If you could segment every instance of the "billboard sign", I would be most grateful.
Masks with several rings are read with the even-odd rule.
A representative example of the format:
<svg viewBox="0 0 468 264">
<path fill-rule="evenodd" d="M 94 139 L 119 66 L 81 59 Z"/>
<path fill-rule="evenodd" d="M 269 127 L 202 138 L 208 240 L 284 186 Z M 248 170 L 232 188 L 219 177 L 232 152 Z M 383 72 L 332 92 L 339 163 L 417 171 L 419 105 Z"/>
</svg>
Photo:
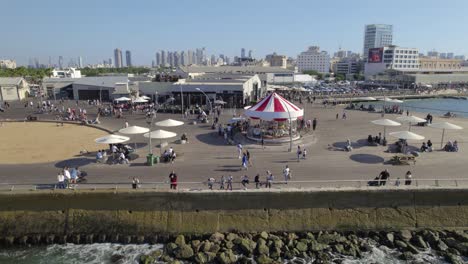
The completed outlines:
<svg viewBox="0 0 468 264">
<path fill-rule="evenodd" d="M 368 59 L 368 63 L 381 63 L 383 60 L 383 48 L 371 48 L 370 50 L 369 48 Z"/>
</svg>

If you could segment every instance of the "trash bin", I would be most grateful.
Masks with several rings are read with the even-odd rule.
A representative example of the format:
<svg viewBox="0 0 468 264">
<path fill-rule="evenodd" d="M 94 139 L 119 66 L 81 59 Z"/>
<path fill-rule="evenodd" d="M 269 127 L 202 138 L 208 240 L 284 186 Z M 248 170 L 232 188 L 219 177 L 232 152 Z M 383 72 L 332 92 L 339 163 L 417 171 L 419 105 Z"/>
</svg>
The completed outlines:
<svg viewBox="0 0 468 264">
<path fill-rule="evenodd" d="M 160 157 L 158 156 L 154 156 L 154 163 L 156 163 L 156 164 L 160 163 Z"/>
<path fill-rule="evenodd" d="M 153 154 L 148 154 L 147 157 L 147 165 L 149 166 L 153 166 L 154 164 L 154 158 Z"/>
</svg>

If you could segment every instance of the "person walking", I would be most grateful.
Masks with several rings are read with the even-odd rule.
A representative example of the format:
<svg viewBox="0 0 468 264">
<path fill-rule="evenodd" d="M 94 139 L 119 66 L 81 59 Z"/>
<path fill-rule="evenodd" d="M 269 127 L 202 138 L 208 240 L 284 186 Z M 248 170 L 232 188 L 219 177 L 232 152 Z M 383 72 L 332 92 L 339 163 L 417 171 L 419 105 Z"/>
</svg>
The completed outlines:
<svg viewBox="0 0 468 264">
<path fill-rule="evenodd" d="M 63 173 L 65 180 L 65 187 L 68 188 L 70 187 L 71 177 L 71 175 L 68 167 L 64 167 L 63 172 Z"/>
<path fill-rule="evenodd" d="M 307 154 L 307 150 L 304 148 L 302 152 L 302 157 L 305 161 Z"/>
<path fill-rule="evenodd" d="M 301 148 L 298 144 L 296 153 L 297 155 L 297 162 L 301 161 L 300 160 L 300 159 L 302 152 Z"/>
<path fill-rule="evenodd" d="M 259 190 L 260 185 L 261 186 L 260 180 L 260 176 L 261 175 L 257 174 L 254 179 L 255 185 L 257 190 L 258 188 Z"/>
<path fill-rule="evenodd" d="M 386 183 L 390 177 L 390 175 L 387 169 L 386 169 L 380 173 L 379 178 L 380 179 L 379 184 L 381 186 L 385 186 L 386 184 Z"/>
<path fill-rule="evenodd" d="M 226 180 L 224 176 L 225 175 L 222 175 L 220 181 L 220 190 L 224 190 L 225 188 L 225 184 Z"/>
<path fill-rule="evenodd" d="M 412 181 L 412 175 L 411 171 L 407 171 L 405 175 L 405 185 L 411 185 Z"/>
<path fill-rule="evenodd" d="M 243 148 L 242 144 L 239 143 L 237 146 L 238 158 L 239 159 L 243 158 L 242 157 L 242 152 Z"/>
<path fill-rule="evenodd" d="M 336 120 L 338 120 L 339 116 L 338 112 L 336 115 Z"/>
<path fill-rule="evenodd" d="M 248 166 L 252 166 L 251 160 L 250 157 L 251 159 L 250 153 L 247 149 L 245 153 L 246 154 Z"/>
<path fill-rule="evenodd" d="M 312 122 L 312 128 L 314 132 L 316 130 L 317 122 L 317 118 L 314 118 Z"/>
<path fill-rule="evenodd" d="M 262 149 L 265 149 L 264 143 L 264 139 L 262 134 L 261 141 Z"/>
<path fill-rule="evenodd" d="M 246 175 L 244 175 L 241 179 L 241 183 L 245 191 L 246 189 L 247 191 L 247 186 L 245 185 L 249 184 L 249 177 Z"/>
<path fill-rule="evenodd" d="M 287 184 L 290 179 L 290 169 L 287 164 L 285 168 L 283 171 L 283 173 L 285 184 Z"/>
<path fill-rule="evenodd" d="M 173 170 L 169 175 L 170 185 L 170 189 L 172 189 L 176 190 L 177 188 L 177 176 L 175 172 Z"/>
<path fill-rule="evenodd" d="M 58 180 L 57 188 L 60 189 L 65 189 L 65 183 L 64 185 L 65 178 L 62 172 L 59 172 L 57 176 L 57 182 Z"/>
<path fill-rule="evenodd" d="M 271 189 L 274 178 L 273 174 L 269 171 L 267 171 L 266 187 L 267 188 Z"/>
<path fill-rule="evenodd" d="M 232 187 L 233 179 L 232 175 L 229 175 L 227 179 L 227 185 L 226 190 L 231 190 L 232 192 Z"/>
<path fill-rule="evenodd" d="M 242 157 L 242 167 L 246 169 L 247 170 L 248 170 L 248 166 L 247 155 L 245 152 Z"/>
<path fill-rule="evenodd" d="M 211 177 L 210 179 L 209 177 L 207 184 L 208 182 L 208 188 L 211 190 L 213 190 L 213 186 L 215 182 L 215 179 Z"/>
<path fill-rule="evenodd" d="M 132 189 L 136 189 L 139 188 L 139 183 L 140 183 L 138 178 L 134 177 L 133 176 L 132 185 Z"/>
</svg>

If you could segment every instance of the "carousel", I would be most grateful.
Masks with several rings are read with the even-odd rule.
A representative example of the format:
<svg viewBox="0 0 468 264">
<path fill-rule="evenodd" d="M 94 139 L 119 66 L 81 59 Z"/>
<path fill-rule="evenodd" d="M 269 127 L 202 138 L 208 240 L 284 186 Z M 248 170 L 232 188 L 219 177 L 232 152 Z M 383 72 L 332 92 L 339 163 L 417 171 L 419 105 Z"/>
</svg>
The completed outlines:
<svg viewBox="0 0 468 264">
<path fill-rule="evenodd" d="M 252 120 L 247 131 L 247 137 L 252 140 L 259 141 L 263 138 L 264 142 L 281 143 L 299 139 L 300 135 L 297 128 L 299 120 L 303 118 L 304 111 L 278 94 L 273 92 L 267 96 L 255 105 L 247 109 L 244 114 Z"/>
</svg>

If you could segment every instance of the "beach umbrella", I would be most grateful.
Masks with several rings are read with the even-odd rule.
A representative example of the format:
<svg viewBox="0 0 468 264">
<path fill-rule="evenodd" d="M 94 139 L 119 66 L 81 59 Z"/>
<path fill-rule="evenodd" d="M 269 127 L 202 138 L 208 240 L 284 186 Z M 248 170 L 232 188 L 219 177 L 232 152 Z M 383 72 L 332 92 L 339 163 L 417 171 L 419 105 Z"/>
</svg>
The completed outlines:
<svg viewBox="0 0 468 264">
<path fill-rule="evenodd" d="M 114 99 L 116 101 L 131 101 L 131 98 L 125 97 L 122 97 Z"/>
<path fill-rule="evenodd" d="M 124 134 L 128 134 L 132 135 L 137 134 L 141 134 L 149 132 L 150 129 L 144 127 L 134 126 L 128 126 L 130 127 L 120 129 L 118 132 Z M 136 147 L 136 141 L 135 144 L 135 152 L 137 148 Z"/>
<path fill-rule="evenodd" d="M 151 98 L 145 95 L 139 97 L 142 98 L 146 100 L 151 100 Z"/>
<path fill-rule="evenodd" d="M 139 97 L 135 99 L 131 102 L 136 103 L 147 103 L 148 101 L 148 100 L 141 97 Z"/>
<path fill-rule="evenodd" d="M 423 140 L 425 137 L 414 133 L 409 131 L 400 131 L 396 132 L 392 132 L 388 134 L 391 136 L 399 139 L 412 140 Z"/>
<path fill-rule="evenodd" d="M 395 121 L 388 119 L 379 119 L 377 120 L 371 121 L 371 123 L 382 126 L 384 126 L 384 139 L 386 136 L 386 127 L 389 126 L 399 126 L 402 124 Z"/>
<path fill-rule="evenodd" d="M 180 126 L 184 124 L 184 122 L 179 121 L 171 119 L 168 119 L 166 120 L 161 121 L 154 123 L 158 126 L 167 127 L 171 127 Z"/>
<path fill-rule="evenodd" d="M 442 129 L 443 129 L 442 137 L 441 142 L 441 147 L 442 149 L 444 139 L 445 131 L 446 129 L 451 130 L 458 130 L 463 129 L 462 127 L 448 122 L 439 122 L 441 123 L 437 123 L 429 124 L 430 128 L 431 127 Z"/>
<path fill-rule="evenodd" d="M 145 133 L 143 136 L 147 138 L 161 139 L 160 140 L 160 153 L 162 153 L 162 139 L 172 138 L 173 137 L 177 136 L 177 134 L 169 131 L 161 130 L 156 130 L 148 133 Z"/>
<path fill-rule="evenodd" d="M 397 121 L 398 120 L 402 122 L 406 122 L 409 123 L 409 130 L 407 131 L 410 131 L 411 127 L 411 123 L 415 123 L 426 122 L 426 119 L 421 118 L 416 116 L 403 116 L 401 117 L 397 117 Z"/>
<path fill-rule="evenodd" d="M 125 142 L 129 140 L 130 140 L 130 138 L 125 136 L 111 134 L 111 135 L 106 136 L 95 139 L 95 142 L 99 144 L 116 144 Z"/>
</svg>

